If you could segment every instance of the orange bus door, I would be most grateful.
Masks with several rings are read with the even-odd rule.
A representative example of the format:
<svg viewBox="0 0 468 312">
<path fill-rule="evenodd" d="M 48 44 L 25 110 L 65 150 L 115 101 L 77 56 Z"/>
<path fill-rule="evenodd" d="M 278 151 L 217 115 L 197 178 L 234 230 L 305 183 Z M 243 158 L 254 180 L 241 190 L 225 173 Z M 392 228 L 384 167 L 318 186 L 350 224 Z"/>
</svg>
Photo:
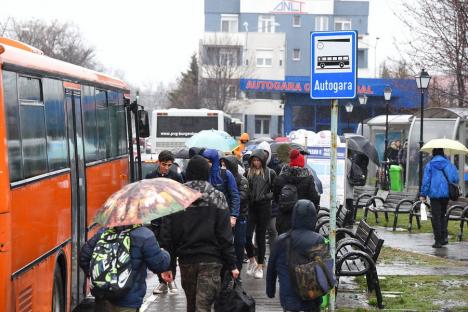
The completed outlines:
<svg viewBox="0 0 468 312">
<path fill-rule="evenodd" d="M 71 175 L 72 205 L 72 242 L 71 285 L 71 304 L 72 310 L 85 298 L 85 275 L 78 265 L 78 256 L 81 248 L 85 242 L 86 232 L 86 190 L 85 167 L 82 116 L 82 112 L 80 92 L 75 90 L 66 90 L 66 107 L 68 123 L 68 135 Z"/>
</svg>

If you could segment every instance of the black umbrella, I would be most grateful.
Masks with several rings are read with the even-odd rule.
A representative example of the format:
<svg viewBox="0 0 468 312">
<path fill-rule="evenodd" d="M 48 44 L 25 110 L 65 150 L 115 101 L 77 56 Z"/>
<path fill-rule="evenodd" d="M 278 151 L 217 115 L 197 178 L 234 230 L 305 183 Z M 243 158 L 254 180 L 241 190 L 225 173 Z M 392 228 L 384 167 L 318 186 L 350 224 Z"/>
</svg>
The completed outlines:
<svg viewBox="0 0 468 312">
<path fill-rule="evenodd" d="M 284 145 L 288 145 L 292 151 L 292 149 L 297 149 L 302 154 L 309 154 L 306 148 L 302 145 L 297 143 L 279 142 L 275 142 L 271 144 L 270 145 L 270 146 L 272 154 L 276 154 L 279 146 Z"/>
<path fill-rule="evenodd" d="M 183 159 L 187 159 L 191 158 L 189 156 L 189 150 L 188 148 L 184 148 L 176 152 L 174 156 L 176 158 Z"/>
<path fill-rule="evenodd" d="M 380 164 L 380 163 L 377 151 L 374 145 L 366 138 L 362 136 L 355 134 L 346 134 L 345 137 L 347 139 L 348 143 L 348 149 L 354 152 L 360 153 L 366 155 L 373 162 L 378 165 Z"/>
</svg>

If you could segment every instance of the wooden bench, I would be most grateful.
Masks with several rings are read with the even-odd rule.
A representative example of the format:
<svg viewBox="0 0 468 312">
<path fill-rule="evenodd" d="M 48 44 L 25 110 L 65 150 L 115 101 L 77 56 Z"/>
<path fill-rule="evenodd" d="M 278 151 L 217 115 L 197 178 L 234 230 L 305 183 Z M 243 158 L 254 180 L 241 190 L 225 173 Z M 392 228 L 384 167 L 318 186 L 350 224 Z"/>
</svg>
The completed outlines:
<svg viewBox="0 0 468 312">
<path fill-rule="evenodd" d="M 445 222 L 454 221 L 460 222 L 460 229 L 457 235 L 457 240 L 461 242 L 463 235 L 464 223 L 467 222 L 468 224 L 468 203 L 466 198 L 461 198 L 457 201 L 449 201 L 447 211 L 445 215 Z M 421 216 L 420 207 L 421 201 L 416 201 L 413 205 L 410 214 L 408 227 L 408 231 L 412 231 L 413 218 L 416 218 L 418 230 L 421 228 L 420 221 Z M 431 209 L 430 205 L 426 203 L 427 209 L 427 216 L 429 220 L 432 216 Z"/>
<path fill-rule="evenodd" d="M 378 217 L 378 213 L 383 212 L 385 216 L 386 221 L 389 222 L 388 213 L 394 213 L 393 227 L 393 231 L 395 231 L 398 220 L 398 215 L 401 213 L 410 213 L 413 207 L 413 205 L 417 200 L 417 193 L 413 192 L 401 192 L 383 191 L 379 190 L 376 195 L 367 200 L 364 209 L 364 220 L 367 220 L 367 216 L 369 211 L 373 212 L 376 217 L 376 222 L 379 223 Z"/>
<path fill-rule="evenodd" d="M 316 228 L 316 232 L 320 234 L 325 237 L 328 237 L 330 228 L 329 226 L 330 220 L 330 216 L 328 208 L 327 211 L 319 211 L 317 218 Z M 338 208 L 336 215 L 336 227 L 339 228 L 343 228 L 345 227 L 345 223 L 347 219 L 347 215 L 349 212 L 344 205 L 340 205 Z M 338 235 L 337 237 L 337 241 L 339 239 Z"/>
<path fill-rule="evenodd" d="M 339 284 L 339 276 L 366 276 L 368 292 L 375 291 L 377 300 L 378 307 L 383 309 L 383 301 L 377 272 L 376 265 L 377 260 L 384 242 L 377 234 L 374 228 L 372 228 L 363 220 L 361 220 L 354 234 L 350 229 L 338 229 L 336 234 L 340 233 L 347 236 L 339 241 L 336 248 L 336 269 L 337 285 Z M 336 291 L 338 292 L 338 286 Z"/>
<path fill-rule="evenodd" d="M 354 216 L 354 220 L 356 220 L 356 218 L 357 210 L 364 207 L 368 199 L 372 197 L 377 195 L 378 189 L 379 191 L 378 187 L 369 186 L 365 185 L 367 186 L 355 186 L 353 189 L 353 196 Z"/>
</svg>

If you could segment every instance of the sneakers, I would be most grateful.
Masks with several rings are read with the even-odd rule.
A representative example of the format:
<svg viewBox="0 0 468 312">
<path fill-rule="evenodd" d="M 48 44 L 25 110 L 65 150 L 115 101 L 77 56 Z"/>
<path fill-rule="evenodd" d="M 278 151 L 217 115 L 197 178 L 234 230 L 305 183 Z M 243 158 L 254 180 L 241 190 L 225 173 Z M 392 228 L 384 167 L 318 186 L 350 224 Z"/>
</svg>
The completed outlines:
<svg viewBox="0 0 468 312">
<path fill-rule="evenodd" d="M 168 292 L 171 296 L 171 294 L 176 294 L 178 293 L 178 289 L 176 284 L 174 280 L 173 282 L 168 283 Z"/>
<path fill-rule="evenodd" d="M 163 294 L 168 292 L 168 287 L 167 285 L 163 283 L 159 283 L 159 285 L 153 290 L 153 294 Z"/>
<path fill-rule="evenodd" d="M 263 277 L 263 267 L 259 265 L 259 267 L 258 265 L 254 272 L 254 278 L 257 279 L 262 279 Z"/>
<path fill-rule="evenodd" d="M 257 266 L 257 262 L 254 260 L 249 260 L 246 273 L 248 274 L 246 275 L 253 276 L 255 271 L 255 270 Z"/>
</svg>

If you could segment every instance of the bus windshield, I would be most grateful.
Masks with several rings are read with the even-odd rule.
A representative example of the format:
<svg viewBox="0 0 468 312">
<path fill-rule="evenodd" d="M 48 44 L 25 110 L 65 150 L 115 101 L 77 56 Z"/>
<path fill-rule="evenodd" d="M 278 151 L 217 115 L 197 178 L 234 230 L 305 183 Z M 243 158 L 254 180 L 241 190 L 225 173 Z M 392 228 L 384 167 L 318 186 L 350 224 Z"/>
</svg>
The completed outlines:
<svg viewBox="0 0 468 312">
<path fill-rule="evenodd" d="M 207 116 L 203 117 L 199 116 L 157 116 L 156 129 L 156 137 L 163 138 L 188 138 L 202 130 L 213 129 L 218 130 L 218 116 Z"/>
</svg>

